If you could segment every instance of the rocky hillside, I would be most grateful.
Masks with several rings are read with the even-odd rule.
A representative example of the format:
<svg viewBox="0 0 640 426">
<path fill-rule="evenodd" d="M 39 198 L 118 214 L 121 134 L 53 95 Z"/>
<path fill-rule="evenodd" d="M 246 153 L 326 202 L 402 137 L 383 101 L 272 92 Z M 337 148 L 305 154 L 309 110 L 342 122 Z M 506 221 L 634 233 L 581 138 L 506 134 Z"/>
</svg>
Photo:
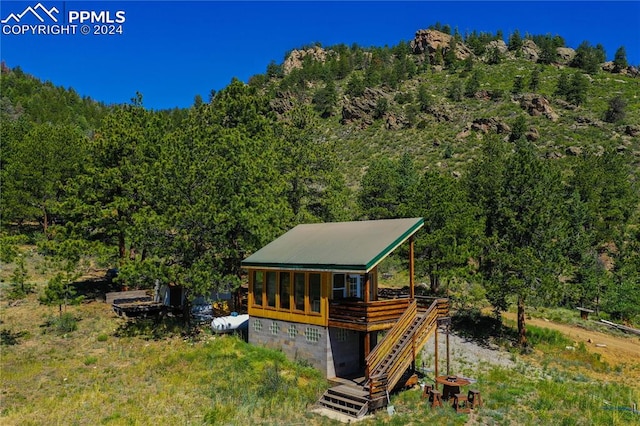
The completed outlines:
<svg viewBox="0 0 640 426">
<path fill-rule="evenodd" d="M 640 74 L 637 67 L 627 65 L 623 47 L 616 52 L 616 61 L 604 62 L 605 53 L 601 46 L 592 46 L 586 42 L 575 48 L 568 47 L 560 37 L 510 35 L 508 43 L 498 34 L 451 35 L 433 28 L 417 31 L 413 40 L 392 47 L 374 48 L 341 45 L 329 47 L 313 46 L 292 50 L 281 65 L 272 63 L 265 74 L 252 77 L 250 84 L 261 87 L 271 98 L 272 110 L 283 120 L 296 108 L 313 108 L 318 116 L 316 139 L 334 144 L 352 184 L 356 185 L 370 160 L 377 156 L 397 156 L 409 152 L 423 169 L 440 169 L 455 175 L 461 174 L 485 138 L 493 136 L 511 140 L 523 136 L 535 142 L 545 156 L 559 160 L 585 152 L 599 152 L 611 147 L 634 157 L 634 162 L 640 163 Z"/>
</svg>

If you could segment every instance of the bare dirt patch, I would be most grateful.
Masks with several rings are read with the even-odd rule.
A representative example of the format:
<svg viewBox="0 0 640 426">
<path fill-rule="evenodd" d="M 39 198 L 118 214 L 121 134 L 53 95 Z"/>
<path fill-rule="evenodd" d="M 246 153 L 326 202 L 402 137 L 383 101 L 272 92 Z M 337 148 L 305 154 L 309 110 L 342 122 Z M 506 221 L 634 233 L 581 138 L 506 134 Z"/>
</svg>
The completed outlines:
<svg viewBox="0 0 640 426">
<path fill-rule="evenodd" d="M 640 337 L 636 336 L 618 336 L 601 332 L 586 329 L 579 326 L 559 323 L 538 318 L 528 318 L 525 324 L 552 329 L 558 331 L 573 340 L 578 344 L 582 342 L 590 352 L 600 354 L 601 360 L 607 363 L 614 369 L 624 370 L 625 376 L 640 384 Z M 516 321 L 516 316 L 512 313 L 504 313 L 503 316 L 508 319 Z"/>
</svg>

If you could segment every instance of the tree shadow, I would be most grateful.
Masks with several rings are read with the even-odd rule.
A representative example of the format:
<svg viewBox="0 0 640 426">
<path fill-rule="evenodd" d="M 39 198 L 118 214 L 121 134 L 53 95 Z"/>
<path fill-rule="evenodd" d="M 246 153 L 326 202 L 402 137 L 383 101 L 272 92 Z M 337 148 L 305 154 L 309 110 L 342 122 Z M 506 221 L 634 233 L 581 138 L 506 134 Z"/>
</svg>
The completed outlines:
<svg viewBox="0 0 640 426">
<path fill-rule="evenodd" d="M 477 308 L 458 310 L 451 318 L 452 327 L 458 335 L 467 339 L 483 347 L 490 348 L 495 345 L 504 346 L 510 346 L 517 341 L 517 332 L 512 328 L 504 325 L 500 319 L 493 316 L 485 315 Z"/>
<path fill-rule="evenodd" d="M 21 342 L 19 340 L 28 336 L 29 332 L 23 331 L 14 332 L 8 329 L 0 330 L 0 345 L 5 346 L 12 346 L 17 345 Z"/>
<path fill-rule="evenodd" d="M 182 317 L 163 314 L 159 314 L 152 317 L 144 317 L 130 318 L 125 322 L 119 325 L 114 334 L 115 337 L 138 337 L 147 340 L 161 340 L 172 337 L 183 336 L 193 332 L 190 327 L 186 325 Z"/>
<path fill-rule="evenodd" d="M 98 278 L 90 278 L 73 283 L 72 286 L 75 291 L 77 296 L 82 296 L 84 300 L 88 300 L 90 301 L 97 300 L 104 301 L 107 293 L 121 290 L 120 286 L 109 279 L 102 277 Z"/>
</svg>

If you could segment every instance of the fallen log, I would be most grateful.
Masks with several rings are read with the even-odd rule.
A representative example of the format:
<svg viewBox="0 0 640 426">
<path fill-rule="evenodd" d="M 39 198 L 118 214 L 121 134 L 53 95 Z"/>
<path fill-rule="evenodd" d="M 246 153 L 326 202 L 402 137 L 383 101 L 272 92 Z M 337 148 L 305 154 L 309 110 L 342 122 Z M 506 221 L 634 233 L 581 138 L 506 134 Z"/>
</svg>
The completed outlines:
<svg viewBox="0 0 640 426">
<path fill-rule="evenodd" d="M 602 319 L 600 319 L 601 322 L 607 325 L 621 330 L 626 332 L 633 333 L 633 334 L 640 335 L 640 330 L 630 327 L 619 324 L 609 321 Z"/>
</svg>

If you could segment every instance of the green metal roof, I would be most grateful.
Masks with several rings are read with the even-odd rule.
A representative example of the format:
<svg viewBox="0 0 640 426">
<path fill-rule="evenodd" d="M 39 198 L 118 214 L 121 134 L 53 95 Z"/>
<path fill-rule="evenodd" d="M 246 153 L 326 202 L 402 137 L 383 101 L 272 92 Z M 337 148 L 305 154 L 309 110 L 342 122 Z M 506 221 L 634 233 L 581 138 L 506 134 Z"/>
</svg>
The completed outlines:
<svg viewBox="0 0 640 426">
<path fill-rule="evenodd" d="M 424 225 L 424 218 L 395 219 L 331 223 L 305 224 L 297 226 L 253 254 L 242 262 L 242 266 L 250 268 L 266 268 L 299 270 L 368 272 Z"/>
</svg>

